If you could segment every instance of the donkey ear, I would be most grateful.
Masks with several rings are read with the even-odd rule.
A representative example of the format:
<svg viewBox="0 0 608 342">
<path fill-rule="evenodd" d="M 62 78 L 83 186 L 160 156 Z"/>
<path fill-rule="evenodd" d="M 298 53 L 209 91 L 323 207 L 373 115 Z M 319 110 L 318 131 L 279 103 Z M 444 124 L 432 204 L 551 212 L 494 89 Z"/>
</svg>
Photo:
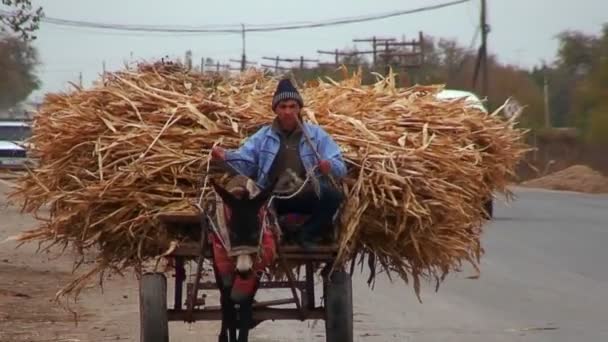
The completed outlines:
<svg viewBox="0 0 608 342">
<path fill-rule="evenodd" d="M 237 202 L 238 201 L 236 197 L 229 192 L 224 188 L 215 182 L 215 180 L 211 179 L 210 178 L 210 182 L 214 189 L 217 194 L 221 197 L 225 204 L 226 204 L 231 207 L 235 206 Z"/>
</svg>

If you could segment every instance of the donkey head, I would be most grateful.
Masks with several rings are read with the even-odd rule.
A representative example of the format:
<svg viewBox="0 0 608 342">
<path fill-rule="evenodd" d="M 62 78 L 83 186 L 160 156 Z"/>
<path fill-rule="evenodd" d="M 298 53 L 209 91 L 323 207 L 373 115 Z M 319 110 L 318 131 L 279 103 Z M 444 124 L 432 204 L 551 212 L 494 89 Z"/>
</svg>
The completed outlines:
<svg viewBox="0 0 608 342">
<path fill-rule="evenodd" d="M 274 186 L 268 187 L 252 198 L 249 198 L 249 193 L 239 196 L 230 192 L 211 179 L 211 184 L 224 203 L 231 211 L 230 219 L 226 222 L 232 250 L 236 251 L 237 261 L 237 271 L 243 273 L 249 272 L 252 268 L 253 264 L 252 254 L 255 254 L 258 249 L 263 227 L 263 222 L 260 216 L 260 211 L 272 195 Z"/>
</svg>

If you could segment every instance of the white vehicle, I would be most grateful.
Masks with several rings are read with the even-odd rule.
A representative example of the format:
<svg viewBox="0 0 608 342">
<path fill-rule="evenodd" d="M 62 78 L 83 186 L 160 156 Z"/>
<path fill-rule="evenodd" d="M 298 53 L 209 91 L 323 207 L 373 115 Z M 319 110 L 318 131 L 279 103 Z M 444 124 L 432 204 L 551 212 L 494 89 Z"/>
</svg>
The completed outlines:
<svg viewBox="0 0 608 342">
<path fill-rule="evenodd" d="M 487 113 L 487 110 L 478 96 L 473 93 L 468 91 L 448 89 L 445 89 L 437 94 L 437 99 L 452 100 L 460 98 L 466 98 L 466 102 L 469 103 L 473 107 L 475 107 Z"/>
<path fill-rule="evenodd" d="M 22 121 L 0 121 L 0 169 L 22 169 L 28 161 L 25 140 L 31 135 L 31 128 L 29 123 Z"/>
</svg>

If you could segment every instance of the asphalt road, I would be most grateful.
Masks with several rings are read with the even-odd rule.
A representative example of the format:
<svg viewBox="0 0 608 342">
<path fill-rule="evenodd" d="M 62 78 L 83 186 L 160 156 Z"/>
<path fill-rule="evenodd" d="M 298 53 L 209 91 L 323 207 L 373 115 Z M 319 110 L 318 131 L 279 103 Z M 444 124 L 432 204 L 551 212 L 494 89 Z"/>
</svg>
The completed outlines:
<svg viewBox="0 0 608 342">
<path fill-rule="evenodd" d="M 589 195 L 517 188 L 517 199 L 507 205 L 498 201 L 495 210 L 495 219 L 487 227 L 484 239 L 485 255 L 482 259 L 481 278 L 474 280 L 466 279 L 473 271 L 450 275 L 436 294 L 430 284 L 423 289 L 421 305 L 416 299 L 411 288 L 406 288 L 400 283 L 389 283 L 386 278 L 379 278 L 373 291 L 368 288 L 360 275 L 354 282 L 356 341 L 449 341 L 453 342 L 522 341 L 547 341 L 556 342 L 587 341 L 608 341 L 608 196 Z M 280 324 L 281 329 L 277 333 L 276 324 L 261 327 L 257 341 L 323 341 L 323 324 L 314 327 L 304 324 Z M 280 331 L 291 331 L 292 339 L 279 339 Z"/>
<path fill-rule="evenodd" d="M 383 277 L 378 278 L 374 291 L 365 285 L 365 275 L 359 275 L 353 280 L 355 308 L 355 341 L 449 341 L 453 342 L 510 341 L 549 341 L 553 342 L 588 341 L 608 341 L 608 214 L 608 196 L 543 191 L 517 188 L 517 200 L 507 205 L 496 202 L 495 218 L 487 227 L 484 238 L 485 255 L 482 259 L 481 278 L 474 280 L 465 278 L 474 273 L 470 270 L 449 276 L 436 294 L 431 283 L 423 287 L 422 304 L 418 302 L 411 288 L 399 283 L 390 283 Z M 23 327 L 39 333 L 35 339 L 20 335 L 7 341 L 73 341 L 115 340 L 138 341 L 137 283 L 129 278 L 106 283 L 103 296 L 99 291 L 89 290 L 79 305 L 86 314 L 77 328 L 67 320 L 56 319 L 62 313 L 52 312 L 53 325 L 27 318 L 28 312 L 21 313 Z M 26 292 L 28 284 L 38 284 L 38 290 L 45 287 L 43 278 L 37 281 L 31 277 L 49 277 L 43 273 L 37 275 L 37 269 L 49 269 L 49 265 L 40 264 L 41 256 L 30 257 L 31 249 L 9 250 L 0 244 L 0 257 L 10 260 L 9 266 L 0 266 L 0 285 L 11 286 L 12 290 Z M 265 322 L 252 332 L 251 341 L 324 341 L 324 322 Z M 214 341 L 218 325 L 171 323 L 173 341 Z M 11 221 L 0 222 L 0 240 L 15 232 L 20 225 L 19 220 L 31 221 L 11 212 Z M 7 297 L 0 296 L 0 331 L 16 324 L 4 310 L 19 310 L 7 303 Z M 27 280 L 13 285 L 5 279 L 17 279 L 20 274 L 31 274 Z M 59 270 L 63 268 L 55 261 L 52 268 Z M 261 298 L 278 296 L 266 293 Z M 52 295 L 57 285 L 47 291 Z M 65 281 L 65 277 L 57 275 L 58 280 Z"/>
</svg>

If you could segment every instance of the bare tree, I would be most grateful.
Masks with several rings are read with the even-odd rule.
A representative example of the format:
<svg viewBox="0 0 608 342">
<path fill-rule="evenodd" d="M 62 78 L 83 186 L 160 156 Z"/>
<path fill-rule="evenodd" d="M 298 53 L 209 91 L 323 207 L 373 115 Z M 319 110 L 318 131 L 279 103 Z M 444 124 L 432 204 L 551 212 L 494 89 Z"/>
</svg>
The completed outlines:
<svg viewBox="0 0 608 342">
<path fill-rule="evenodd" d="M 44 15 L 42 7 L 33 7 L 30 0 L 2 0 L 2 5 L 7 6 L 9 9 L 8 13 L 4 13 L 0 12 L 0 32 L 7 34 L 15 34 L 25 41 L 30 41 L 36 39 L 34 33 L 39 27 L 40 20 Z"/>
</svg>

